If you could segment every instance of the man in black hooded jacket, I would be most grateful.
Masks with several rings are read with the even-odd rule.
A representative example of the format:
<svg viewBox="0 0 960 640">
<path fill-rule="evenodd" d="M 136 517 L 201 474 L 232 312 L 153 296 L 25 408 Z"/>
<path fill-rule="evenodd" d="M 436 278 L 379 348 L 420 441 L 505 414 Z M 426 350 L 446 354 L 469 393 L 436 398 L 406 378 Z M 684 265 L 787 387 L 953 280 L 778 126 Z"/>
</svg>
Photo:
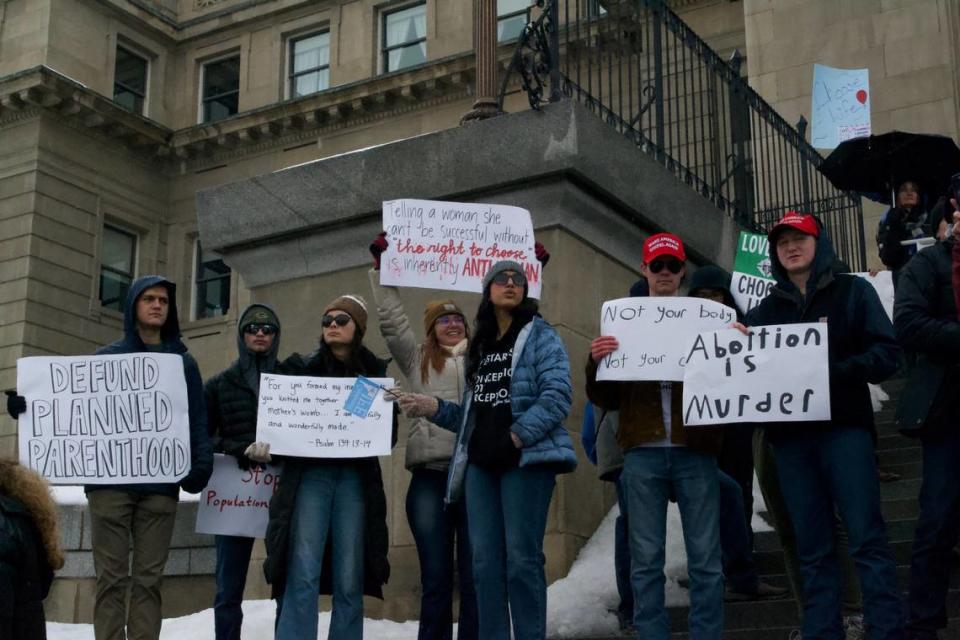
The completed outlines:
<svg viewBox="0 0 960 640">
<path fill-rule="evenodd" d="M 274 310 L 263 304 L 252 304 L 243 311 L 237 326 L 237 340 L 238 358 L 228 368 L 209 379 L 205 386 L 209 430 L 215 451 L 232 456 L 243 471 L 261 466 L 247 457 L 245 451 L 256 439 L 260 374 L 275 372 L 280 340 L 280 322 Z M 217 535 L 215 539 L 217 555 L 215 576 L 217 585 L 214 607 L 215 640 L 240 640 L 243 614 L 241 605 L 254 538 L 237 536 Z"/>
</svg>

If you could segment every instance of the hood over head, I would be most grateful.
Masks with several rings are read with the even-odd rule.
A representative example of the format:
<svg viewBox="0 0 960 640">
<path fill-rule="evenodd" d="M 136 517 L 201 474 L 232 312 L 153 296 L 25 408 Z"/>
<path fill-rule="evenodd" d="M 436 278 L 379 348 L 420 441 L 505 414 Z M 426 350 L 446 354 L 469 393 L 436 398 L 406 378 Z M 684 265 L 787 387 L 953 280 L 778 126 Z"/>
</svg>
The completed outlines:
<svg viewBox="0 0 960 640">
<path fill-rule="evenodd" d="M 156 275 L 148 275 L 139 278 L 132 283 L 127 293 L 124 310 L 124 327 L 125 341 L 135 344 L 143 345 L 137 329 L 136 302 L 146 289 L 157 286 L 163 286 L 167 289 L 169 300 L 169 307 L 166 321 L 161 329 L 161 339 L 163 343 L 179 342 L 180 332 L 176 298 L 176 284 L 162 276 Z"/>
<path fill-rule="evenodd" d="M 723 293 L 724 304 L 738 311 L 739 312 L 734 298 L 730 290 L 731 282 L 731 274 L 719 267 L 714 265 L 705 265 L 697 269 L 691 278 L 688 296 L 696 297 L 698 291 L 704 289 L 718 290 Z"/>
<path fill-rule="evenodd" d="M 833 278 L 837 257 L 828 231 L 818 219 L 814 218 L 816 222 L 818 231 L 814 260 L 811 265 L 810 277 L 807 282 L 807 291 L 798 293 L 805 295 L 815 290 Z M 787 271 L 779 260 L 776 246 L 775 237 L 772 233 L 769 248 L 769 254 L 771 262 L 773 276 L 776 281 L 776 287 L 783 291 L 790 292 L 798 291 L 790 280 Z"/>
<path fill-rule="evenodd" d="M 281 326 L 277 314 L 270 306 L 260 303 L 253 303 L 246 308 L 240 316 L 237 326 L 238 363 L 241 372 L 248 386 L 254 393 L 259 395 L 260 373 L 272 373 L 275 369 L 281 334 Z M 277 330 L 270 348 L 264 353 L 255 353 L 247 349 L 244 338 L 244 327 L 251 323 L 267 323 L 275 325 Z"/>
</svg>

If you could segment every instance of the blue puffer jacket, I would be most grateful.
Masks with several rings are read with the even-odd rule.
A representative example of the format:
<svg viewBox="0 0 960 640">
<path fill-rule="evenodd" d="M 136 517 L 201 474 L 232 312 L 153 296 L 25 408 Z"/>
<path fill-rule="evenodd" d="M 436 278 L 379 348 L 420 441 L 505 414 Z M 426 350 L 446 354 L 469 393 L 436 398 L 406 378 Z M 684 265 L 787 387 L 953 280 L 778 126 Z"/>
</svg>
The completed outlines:
<svg viewBox="0 0 960 640">
<path fill-rule="evenodd" d="M 139 335 L 136 324 L 136 300 L 146 289 L 160 285 L 167 287 L 169 299 L 169 313 L 161 332 L 162 347 L 160 352 L 181 355 L 187 389 L 190 433 L 191 467 L 187 475 L 178 484 L 168 483 L 117 485 L 86 485 L 84 491 L 89 492 L 107 488 L 146 494 L 158 494 L 177 498 L 181 487 L 189 493 L 199 493 L 206 485 L 212 473 L 213 463 L 213 451 L 207 428 L 207 415 L 202 378 L 197 364 L 181 340 L 176 305 L 176 287 L 174 283 L 160 276 L 151 275 L 142 277 L 132 283 L 126 298 L 124 321 L 124 337 L 119 340 L 96 351 L 97 355 L 137 353 L 148 351 Z"/>
<path fill-rule="evenodd" d="M 514 347 L 510 388 L 512 412 L 515 419 L 511 429 L 523 443 L 520 461 L 521 467 L 539 464 L 554 464 L 561 474 L 574 470 L 577 462 L 570 437 L 562 423 L 570 411 L 572 400 L 572 388 L 568 356 L 560 338 L 554 329 L 540 317 L 536 317 L 521 329 Z M 474 426 L 474 415 L 471 410 L 473 387 L 469 384 L 461 405 L 439 399 L 439 409 L 432 421 L 439 426 L 456 431 L 458 435 L 448 472 L 446 503 L 456 502 L 461 498 L 468 457 L 468 445 Z"/>
</svg>

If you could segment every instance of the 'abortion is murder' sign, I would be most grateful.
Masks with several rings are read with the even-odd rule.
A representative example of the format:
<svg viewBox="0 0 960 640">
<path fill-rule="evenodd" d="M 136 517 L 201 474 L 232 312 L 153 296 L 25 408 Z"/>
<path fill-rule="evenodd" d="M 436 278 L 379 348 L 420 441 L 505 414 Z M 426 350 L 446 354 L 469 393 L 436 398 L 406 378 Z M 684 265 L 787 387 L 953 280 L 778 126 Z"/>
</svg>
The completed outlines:
<svg viewBox="0 0 960 640">
<path fill-rule="evenodd" d="M 54 484 L 109 484 L 174 483 L 185 477 L 191 465 L 188 404 L 182 357 L 174 354 L 140 353 L 134 354 L 68 357 L 29 357 L 17 361 L 17 390 L 27 401 L 27 409 L 18 419 L 20 462 L 37 471 Z"/>
<path fill-rule="evenodd" d="M 824 322 L 753 327 L 749 336 L 732 329 L 702 333 L 689 348 L 683 390 L 683 416 L 685 425 L 702 425 L 747 422 L 784 422 L 830 420 L 830 403 L 828 349 L 828 325 Z"/>
<path fill-rule="evenodd" d="M 535 256 L 533 230 L 529 211 L 518 207 L 499 205 L 404 199 L 383 202 L 383 225 L 389 244 L 381 260 L 381 284 L 388 285 L 429 288 L 482 293 L 482 279 L 492 265 L 501 260 L 513 260 L 522 265 L 528 282 L 530 297 L 540 298 L 542 266 Z"/>
<path fill-rule="evenodd" d="M 273 454 L 323 458 L 367 457 L 389 454 L 391 449 L 393 406 L 384 399 L 382 391 L 373 399 L 364 418 L 349 413 L 344 407 L 356 382 L 356 378 L 330 378 L 270 375 L 263 374 L 261 378 L 257 427 L 257 440 L 269 443 Z M 395 386 L 392 378 L 369 378 L 375 382 L 388 388 Z"/>
<path fill-rule="evenodd" d="M 638 297 L 612 300 L 604 303 L 601 312 L 601 335 L 617 337 L 619 348 L 599 363 L 597 379 L 612 381 L 646 380 L 675 381 L 684 379 L 684 363 L 690 343 L 703 331 L 727 327 L 736 320 L 735 312 L 725 305 L 710 300 L 684 297 Z"/>
</svg>

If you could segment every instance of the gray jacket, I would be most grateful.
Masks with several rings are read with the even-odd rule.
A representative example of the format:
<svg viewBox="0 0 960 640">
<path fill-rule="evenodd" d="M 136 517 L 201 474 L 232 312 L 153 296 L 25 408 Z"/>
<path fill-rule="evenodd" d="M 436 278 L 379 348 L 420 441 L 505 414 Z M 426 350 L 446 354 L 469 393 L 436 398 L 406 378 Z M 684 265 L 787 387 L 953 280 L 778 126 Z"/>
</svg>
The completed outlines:
<svg viewBox="0 0 960 640">
<path fill-rule="evenodd" d="M 438 373 L 430 366 L 427 383 L 422 383 L 421 376 L 422 350 L 411 327 L 396 287 L 382 286 L 379 281 L 380 271 L 370 270 L 370 281 L 378 313 L 380 330 L 389 350 L 407 383 L 407 390 L 432 395 L 448 401 L 459 402 L 464 392 L 466 340 L 452 349 L 442 371 Z M 411 422 L 406 448 L 405 467 L 411 469 L 423 467 L 446 471 L 453 453 L 456 436 L 453 432 L 442 428 L 424 418 L 419 418 Z"/>
<path fill-rule="evenodd" d="M 619 410 L 607 410 L 597 407 L 594 411 L 594 419 L 596 432 L 596 444 L 597 470 L 600 479 L 611 482 L 616 482 L 624 465 L 624 454 L 617 441 L 616 435 L 619 424 Z"/>
</svg>

